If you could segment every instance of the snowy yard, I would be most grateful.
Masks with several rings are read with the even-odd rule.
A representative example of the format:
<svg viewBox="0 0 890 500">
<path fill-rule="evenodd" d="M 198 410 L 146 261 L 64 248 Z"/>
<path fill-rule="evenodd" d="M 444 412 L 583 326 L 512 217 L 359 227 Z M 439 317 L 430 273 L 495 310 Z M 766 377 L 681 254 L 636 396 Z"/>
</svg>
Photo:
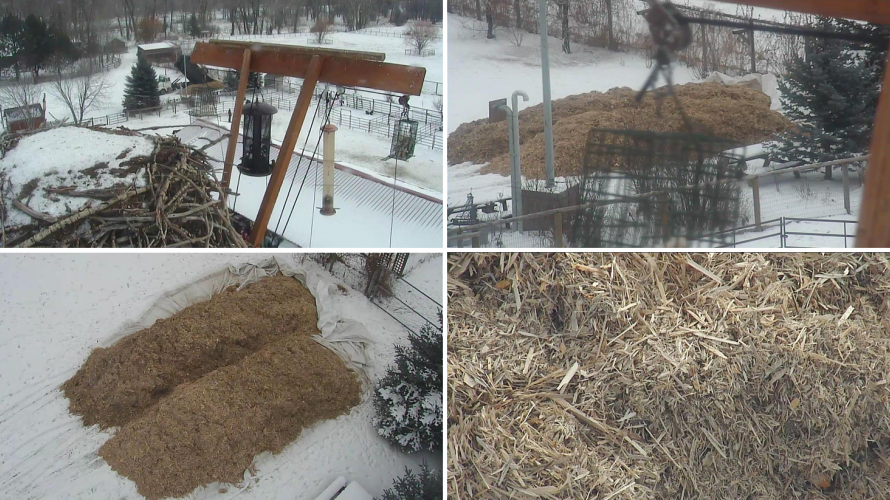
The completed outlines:
<svg viewBox="0 0 890 500">
<path fill-rule="evenodd" d="M 0 488 L 3 498 L 138 498 L 134 483 L 113 471 L 97 454 L 98 448 L 112 436 L 95 426 L 86 428 L 68 410 L 68 404 L 58 387 L 79 368 L 91 350 L 139 316 L 164 293 L 197 280 L 230 264 L 263 261 L 269 255 L 205 254 L 91 254 L 20 254 L 0 256 L 0 280 L 7 285 L 0 294 L 0 398 Z M 373 405 L 367 397 L 347 414 L 311 427 L 279 455 L 260 454 L 239 485 L 212 484 L 198 488 L 189 496 L 196 499 L 223 498 L 313 498 L 340 475 L 361 483 L 368 492 L 378 497 L 406 467 L 416 469 L 422 460 L 441 470 L 443 457 L 426 454 L 405 455 L 394 450 L 377 432 L 372 423 Z M 363 322 L 374 342 L 371 352 L 372 378 L 380 378 L 394 356 L 394 344 L 406 342 L 407 330 L 371 303 L 360 292 L 349 290 L 348 294 L 333 298 L 345 318 Z M 414 255 L 409 259 L 407 280 L 441 302 L 442 256 Z M 336 283 L 341 283 L 309 260 L 296 256 L 281 256 L 299 261 Z"/>
</svg>

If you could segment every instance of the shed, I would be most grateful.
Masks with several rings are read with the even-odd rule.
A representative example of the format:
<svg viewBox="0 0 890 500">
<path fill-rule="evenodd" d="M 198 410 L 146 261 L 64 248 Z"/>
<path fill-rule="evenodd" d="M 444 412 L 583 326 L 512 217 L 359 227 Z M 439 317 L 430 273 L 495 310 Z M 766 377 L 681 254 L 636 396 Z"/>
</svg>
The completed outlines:
<svg viewBox="0 0 890 500">
<path fill-rule="evenodd" d="M 143 44 L 138 46 L 137 53 L 139 57 L 143 57 L 151 63 L 174 63 L 182 56 L 182 51 L 179 46 L 170 42 L 158 42 L 160 43 Z"/>
<path fill-rule="evenodd" d="M 36 103 L 25 106 L 8 108 L 3 110 L 3 120 L 8 132 L 16 132 L 36 129 L 42 126 L 45 121 L 45 104 Z"/>
<path fill-rule="evenodd" d="M 126 42 L 118 38 L 113 38 L 105 44 L 104 49 L 105 54 L 122 54 L 128 51 Z"/>
</svg>

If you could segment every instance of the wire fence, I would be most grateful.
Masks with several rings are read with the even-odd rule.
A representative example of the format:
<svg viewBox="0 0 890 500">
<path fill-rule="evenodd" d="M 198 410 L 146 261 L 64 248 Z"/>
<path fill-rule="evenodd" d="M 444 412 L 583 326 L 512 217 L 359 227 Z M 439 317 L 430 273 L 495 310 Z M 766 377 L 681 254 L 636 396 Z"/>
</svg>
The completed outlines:
<svg viewBox="0 0 890 500">
<path fill-rule="evenodd" d="M 0 71 L 0 86 L 41 83 L 56 81 L 60 76 L 65 79 L 87 76 L 107 72 L 120 67 L 123 61 L 117 56 L 99 56 L 82 59 L 57 70 L 50 69 L 41 73 L 37 79 L 31 71 L 21 70 L 17 73 L 13 68 L 6 68 Z"/>
<path fill-rule="evenodd" d="M 842 239 L 846 246 L 855 235 L 855 217 L 861 204 L 868 156 L 825 163 L 778 169 L 750 176 L 736 182 L 740 191 L 740 209 L 738 223 L 726 229 L 702 235 L 691 241 L 667 238 L 657 246 L 700 247 L 730 246 L 749 243 L 744 235 L 750 233 L 756 242 L 772 239 L 787 247 L 808 247 L 807 241 L 818 239 L 821 243 Z M 574 242 L 577 228 L 592 212 L 607 213 L 615 207 L 634 206 L 642 200 L 656 198 L 662 192 L 652 192 L 635 196 L 570 206 L 565 204 L 513 218 L 511 202 L 479 203 L 472 206 L 450 207 L 448 212 L 456 215 L 448 219 L 448 247 L 528 248 L 556 248 L 578 246 Z M 606 216 L 601 227 L 609 229 L 609 220 Z M 829 217 L 844 217 L 841 221 L 832 221 Z M 780 230 L 769 232 L 769 228 L 778 225 Z M 703 185 L 683 188 L 693 191 Z M 789 240 L 804 238 L 798 244 Z M 802 230 L 787 227 L 795 224 Z M 529 191 L 524 190 L 524 198 L 530 195 Z"/>
</svg>

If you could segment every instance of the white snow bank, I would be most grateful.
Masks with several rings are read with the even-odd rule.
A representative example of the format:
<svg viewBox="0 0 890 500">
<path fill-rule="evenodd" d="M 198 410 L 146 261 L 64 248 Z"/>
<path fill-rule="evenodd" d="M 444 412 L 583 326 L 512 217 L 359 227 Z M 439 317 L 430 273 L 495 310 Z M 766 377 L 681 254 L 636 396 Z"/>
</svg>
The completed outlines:
<svg viewBox="0 0 890 500">
<path fill-rule="evenodd" d="M 9 193 L 4 189 L 4 201 L 9 210 L 9 219 L 5 225 L 12 225 L 32 222 L 30 216 L 12 207 L 12 201 L 18 197 L 25 185 L 36 179 L 37 185 L 32 194 L 21 200 L 33 209 L 56 217 L 81 210 L 91 200 L 87 198 L 65 197 L 46 192 L 46 188 L 75 187 L 79 190 L 109 188 L 117 184 L 145 186 L 144 172 L 126 173 L 114 173 L 126 160 L 151 154 L 154 147 L 152 141 L 144 137 L 116 135 L 78 127 L 61 127 L 25 137 L 0 161 L 0 173 L 6 176 L 7 182 L 13 187 Z M 84 171 L 100 163 L 107 163 L 107 167 L 85 172 Z"/>
</svg>

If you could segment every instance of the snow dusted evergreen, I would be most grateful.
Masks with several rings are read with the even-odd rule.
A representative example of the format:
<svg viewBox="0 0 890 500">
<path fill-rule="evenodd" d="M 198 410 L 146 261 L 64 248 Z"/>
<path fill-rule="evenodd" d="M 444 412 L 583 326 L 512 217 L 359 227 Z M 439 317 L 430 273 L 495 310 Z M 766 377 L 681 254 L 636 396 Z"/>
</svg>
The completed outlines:
<svg viewBox="0 0 890 500">
<path fill-rule="evenodd" d="M 375 421 L 379 434 L 403 451 L 410 452 L 425 450 L 433 451 L 441 449 L 442 444 L 443 378 L 443 336 L 441 330 L 427 324 L 416 334 L 409 334 L 409 347 L 397 346 L 395 365 L 389 367 L 386 375 L 381 379 L 375 392 Z M 439 312 L 439 323 L 442 324 L 442 316 Z"/>
<path fill-rule="evenodd" d="M 787 132 L 777 141 L 768 146 L 781 161 L 802 161 L 816 163 L 851 157 L 868 152 L 870 143 L 886 53 L 877 53 L 873 47 L 861 46 L 845 41 L 816 38 L 811 41 L 806 55 L 797 55 L 787 67 L 787 74 L 779 83 L 786 115 L 800 128 Z M 851 23 L 819 17 L 816 27 L 824 30 L 878 34 L 883 28 L 857 23 Z"/>
<path fill-rule="evenodd" d="M 136 110 L 156 107 L 160 106 L 160 96 L 157 77 L 155 70 L 148 61 L 140 57 L 137 62 L 132 68 L 131 73 L 127 78 L 123 104 L 124 108 L 128 110 Z"/>
<path fill-rule="evenodd" d="M 420 474 L 416 475 L 409 469 L 406 468 L 406 474 L 395 480 L 392 487 L 386 490 L 381 498 L 383 500 L 438 500 L 442 499 L 442 478 L 440 473 L 431 471 L 424 462 L 421 466 Z"/>
</svg>

